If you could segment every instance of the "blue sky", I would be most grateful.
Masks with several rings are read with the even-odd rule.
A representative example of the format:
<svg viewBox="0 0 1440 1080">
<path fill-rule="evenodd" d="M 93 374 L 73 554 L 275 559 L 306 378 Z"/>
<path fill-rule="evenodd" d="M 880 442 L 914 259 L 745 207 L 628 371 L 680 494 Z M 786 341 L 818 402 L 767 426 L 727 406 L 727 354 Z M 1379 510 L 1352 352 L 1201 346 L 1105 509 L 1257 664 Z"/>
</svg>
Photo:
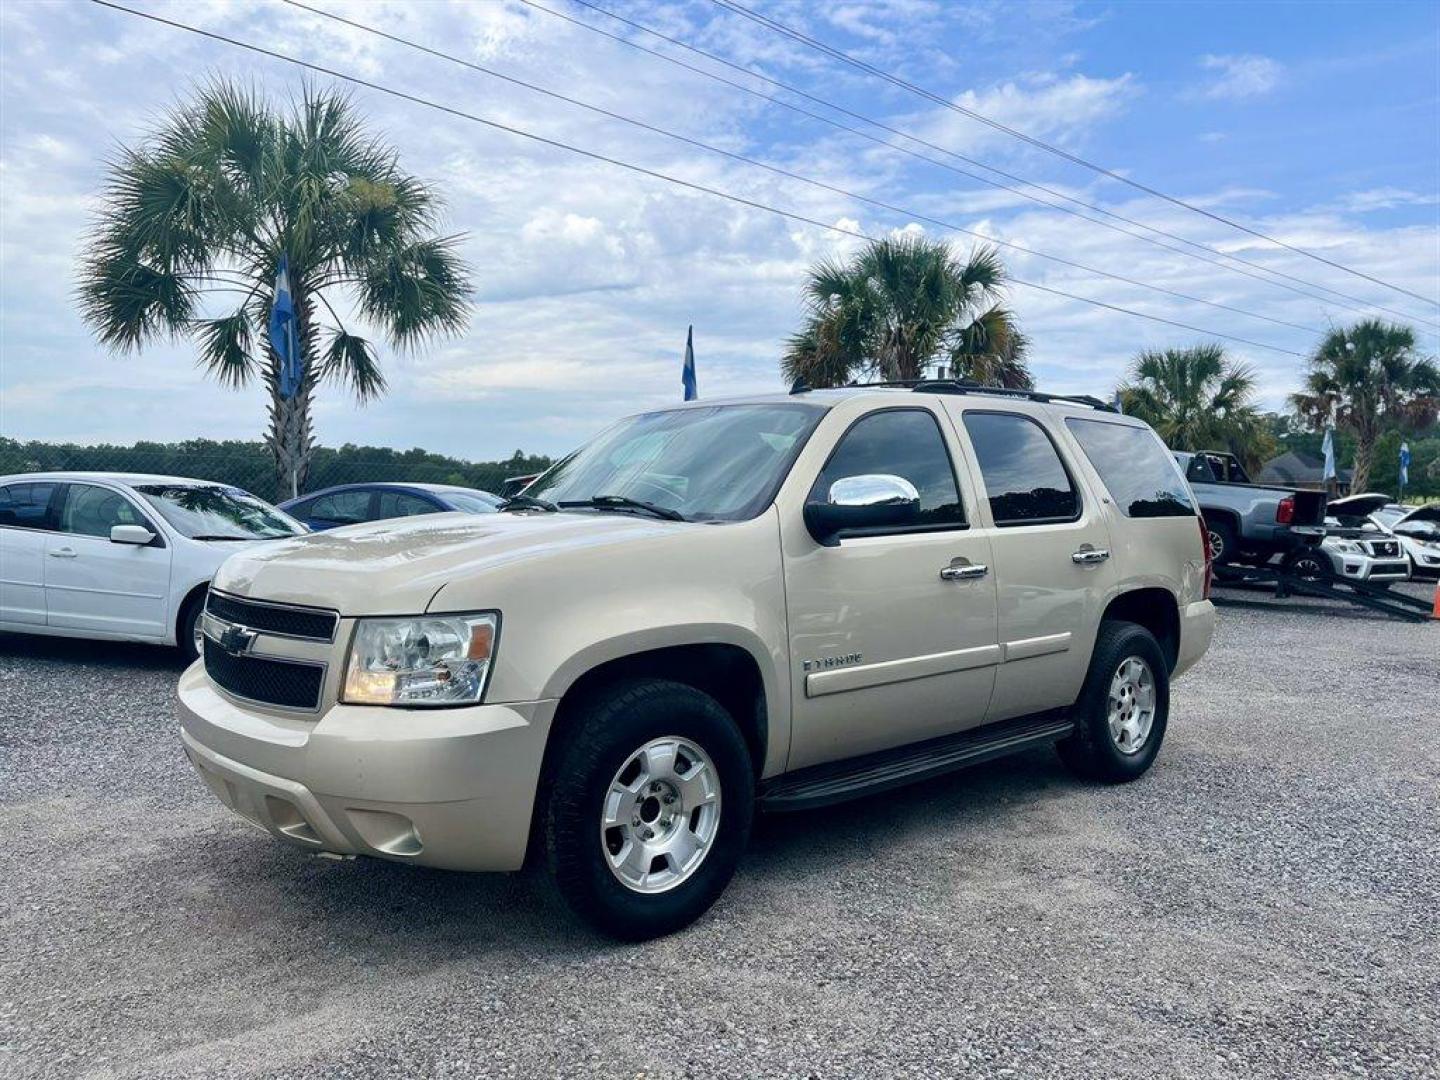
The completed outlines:
<svg viewBox="0 0 1440 1080">
<path fill-rule="evenodd" d="M 969 108 L 1222 215 L 1429 297 L 1440 290 L 1440 4 L 987 3 L 887 0 L 873 3 L 760 3 L 761 10 Z M 849 250 L 853 240 L 590 162 L 360 89 L 354 96 L 411 170 L 438 185 L 476 275 L 476 312 L 467 335 L 410 355 L 383 351 L 392 391 L 383 402 L 359 410 L 337 389 L 324 391 L 315 416 L 321 442 L 418 446 L 480 460 L 524 450 L 561 453 L 621 414 L 677 399 L 686 324 L 694 322 L 702 396 L 779 388 L 779 346 L 800 319 L 800 286 L 808 263 Z M 260 392 L 224 390 L 202 378 L 184 341 L 117 358 L 98 348 L 72 307 L 76 262 L 110 152 L 142 136 L 160 112 L 211 72 L 250 80 L 279 99 L 298 89 L 299 70 L 85 3 L 8 2 L 0 8 L 0 434 L 81 441 L 258 437 L 265 419 Z M 1327 327 L 1358 317 L 1339 303 L 1322 303 L 1154 247 L 865 142 L 591 34 L 514 0 L 466 4 L 314 1 L 316 5 L 704 141 L 990 236 L 1303 327 L 1293 329 L 1206 307 L 1016 253 L 1004 254 L 1016 277 L 1303 354 Z M 607 121 L 278 3 L 132 1 L 134 6 L 251 41 L 854 231 L 921 230 L 969 251 L 973 240 Z M 601 5 L 934 143 L 1123 215 L 1361 300 L 1440 322 L 1436 308 L 1296 255 L 1082 169 L 824 57 L 705 1 L 670 3 L 612 1 Z M 1009 298 L 1031 338 L 1040 385 L 1071 392 L 1108 393 L 1139 349 L 1191 343 L 1201 336 L 1015 286 Z M 1265 404 L 1275 407 L 1299 381 L 1301 359 L 1237 343 L 1231 353 L 1257 370 Z M 645 38 L 570 0 L 537 1 L 631 39 Z M 1424 350 L 1437 353 L 1437 331 L 1424 329 Z"/>
</svg>

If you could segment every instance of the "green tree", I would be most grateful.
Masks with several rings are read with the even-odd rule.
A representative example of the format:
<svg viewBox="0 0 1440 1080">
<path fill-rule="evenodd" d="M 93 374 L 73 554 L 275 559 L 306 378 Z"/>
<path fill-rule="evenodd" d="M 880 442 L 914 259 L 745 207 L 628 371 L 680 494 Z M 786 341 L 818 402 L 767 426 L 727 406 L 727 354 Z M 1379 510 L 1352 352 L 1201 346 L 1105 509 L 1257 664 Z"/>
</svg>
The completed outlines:
<svg viewBox="0 0 1440 1080">
<path fill-rule="evenodd" d="M 1225 449 L 1237 455 L 1253 471 L 1275 446 L 1264 418 L 1254 406 L 1255 380 L 1252 370 L 1229 359 L 1221 345 L 1207 344 L 1192 347 L 1142 352 L 1134 361 L 1129 380 L 1119 388 L 1124 411 L 1148 422 L 1171 449 L 1191 451 Z"/>
<path fill-rule="evenodd" d="M 1413 329 L 1370 319 L 1327 333 L 1311 360 L 1303 391 L 1292 395 L 1292 404 L 1311 426 L 1317 429 L 1331 423 L 1354 434 L 1356 442 L 1351 489 L 1359 493 L 1368 487 L 1377 442 L 1386 428 L 1421 429 L 1434 425 L 1440 404 L 1440 370 L 1433 360 L 1417 356 Z"/>
<path fill-rule="evenodd" d="M 176 107 L 138 147 L 122 150 L 110 164 L 101 212 L 87 243 L 80 272 L 80 305 L 99 341 L 121 354 L 159 340 L 188 338 L 196 344 L 199 364 L 224 385 L 242 387 L 260 381 L 270 398 L 266 439 L 280 483 L 304 486 L 315 450 L 311 417 L 312 398 L 322 381 L 343 385 L 362 404 L 381 396 L 386 386 L 373 342 L 349 330 L 339 311 L 347 308 L 399 348 L 462 331 L 468 320 L 468 273 L 455 251 L 459 237 L 438 235 L 439 201 L 432 189 L 400 169 L 395 152 L 367 131 L 348 96 L 307 86 L 289 107 L 276 107 L 252 90 L 218 80 L 205 86 L 192 102 Z M 297 394 L 281 397 L 277 356 L 269 344 L 267 328 L 277 266 L 285 255 L 296 310 L 302 372 Z"/>
<path fill-rule="evenodd" d="M 897 380 L 921 378 L 929 364 L 944 355 L 989 379 L 1014 378 L 1024 370 L 1025 341 L 1009 312 L 999 306 L 1005 271 L 992 249 L 977 249 L 965 262 L 956 259 L 946 244 L 906 234 L 871 242 L 847 261 L 825 260 L 812 268 L 805 286 L 806 320 L 800 331 L 789 339 L 781 366 L 786 377 L 815 387 L 839 385 L 861 377 Z"/>
</svg>

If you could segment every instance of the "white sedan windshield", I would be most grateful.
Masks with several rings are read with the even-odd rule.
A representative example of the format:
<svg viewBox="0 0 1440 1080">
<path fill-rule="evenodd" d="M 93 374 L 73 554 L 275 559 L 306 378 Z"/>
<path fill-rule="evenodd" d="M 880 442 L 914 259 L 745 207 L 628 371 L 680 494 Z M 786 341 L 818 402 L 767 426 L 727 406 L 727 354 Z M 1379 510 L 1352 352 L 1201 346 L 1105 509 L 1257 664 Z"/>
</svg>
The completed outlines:
<svg viewBox="0 0 1440 1080">
<path fill-rule="evenodd" d="M 261 500 L 239 489 L 208 485 L 139 484 L 134 488 L 180 533 L 193 539 L 212 540 L 243 540 L 291 536 L 306 531 L 297 521 Z"/>
</svg>

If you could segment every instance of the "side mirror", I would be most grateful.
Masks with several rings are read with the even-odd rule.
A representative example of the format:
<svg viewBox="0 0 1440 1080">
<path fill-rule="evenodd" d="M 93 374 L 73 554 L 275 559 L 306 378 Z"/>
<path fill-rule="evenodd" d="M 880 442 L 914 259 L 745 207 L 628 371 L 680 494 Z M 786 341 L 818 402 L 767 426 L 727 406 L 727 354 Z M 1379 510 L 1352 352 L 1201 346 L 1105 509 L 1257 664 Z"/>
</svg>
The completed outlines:
<svg viewBox="0 0 1440 1080">
<path fill-rule="evenodd" d="M 843 535 L 901 527 L 913 523 L 919 514 L 919 494 L 913 484 L 901 477 L 888 474 L 865 474 L 838 479 L 832 484 L 826 501 L 809 501 L 804 508 L 804 519 L 808 530 L 817 542 L 825 546 L 836 546 Z"/>
<path fill-rule="evenodd" d="M 114 525 L 110 531 L 110 540 L 114 543 L 144 546 L 154 540 L 155 534 L 142 525 Z"/>
</svg>

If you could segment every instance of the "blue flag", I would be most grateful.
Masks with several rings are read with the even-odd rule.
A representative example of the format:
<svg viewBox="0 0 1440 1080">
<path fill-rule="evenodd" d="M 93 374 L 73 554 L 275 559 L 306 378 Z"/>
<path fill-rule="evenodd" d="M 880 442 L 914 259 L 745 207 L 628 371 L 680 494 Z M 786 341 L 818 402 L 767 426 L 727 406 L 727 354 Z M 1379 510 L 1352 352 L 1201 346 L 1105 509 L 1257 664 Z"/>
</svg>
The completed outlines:
<svg viewBox="0 0 1440 1080">
<path fill-rule="evenodd" d="M 1324 457 L 1323 474 L 1322 480 L 1328 481 L 1337 478 L 1337 474 L 1334 447 L 1334 428 L 1326 426 L 1322 447 Z"/>
<path fill-rule="evenodd" d="M 1411 459 L 1411 453 L 1407 442 L 1402 442 L 1399 452 L 1399 485 L 1402 490 L 1408 483 L 1408 470 Z"/>
<path fill-rule="evenodd" d="M 682 375 L 682 383 L 684 391 L 684 400 L 689 401 L 698 399 L 698 387 L 693 346 L 693 325 L 687 329 L 687 338 Z"/>
<path fill-rule="evenodd" d="M 287 255 L 282 254 L 278 265 L 269 325 L 269 333 L 271 344 L 279 360 L 278 386 L 281 399 L 292 399 L 299 391 L 303 373 L 297 334 L 297 320 L 290 285 Z"/>
</svg>

